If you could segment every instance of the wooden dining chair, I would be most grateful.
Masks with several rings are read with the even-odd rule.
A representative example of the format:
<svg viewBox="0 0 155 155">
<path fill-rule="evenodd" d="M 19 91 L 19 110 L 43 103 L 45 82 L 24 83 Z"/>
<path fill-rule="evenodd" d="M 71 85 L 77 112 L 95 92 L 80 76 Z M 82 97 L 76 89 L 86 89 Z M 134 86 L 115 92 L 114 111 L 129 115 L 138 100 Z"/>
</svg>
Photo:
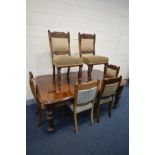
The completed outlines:
<svg viewBox="0 0 155 155">
<path fill-rule="evenodd" d="M 118 76 L 120 70 L 120 66 L 115 66 L 117 65 L 108 64 L 110 65 L 105 66 L 104 74 L 104 78 L 113 78 Z M 124 86 L 128 83 L 127 82 L 125 79 L 122 79 L 119 87 L 117 91 L 116 92 L 114 104 L 115 108 L 116 108 L 118 104 L 121 97 Z"/>
<path fill-rule="evenodd" d="M 109 60 L 109 58 L 108 57 L 95 55 L 95 47 L 96 35 L 94 34 L 82 34 L 78 33 L 79 46 L 79 50 L 80 56 L 83 60 L 84 63 L 87 64 L 88 68 L 88 81 L 91 81 L 91 73 L 94 65 L 100 65 L 102 64 L 107 65 Z"/>
<path fill-rule="evenodd" d="M 38 95 L 39 97 L 39 92 L 38 87 L 39 86 L 35 85 L 34 78 L 32 72 L 29 72 L 29 82 L 32 94 L 35 100 L 36 104 L 36 108 L 37 122 L 37 126 L 38 128 L 41 124 L 42 114 L 42 110 L 46 109 L 45 108 L 44 104 L 42 104 L 39 100 Z"/>
<path fill-rule="evenodd" d="M 93 112 L 94 102 L 96 98 L 97 93 L 99 88 L 99 80 L 95 81 L 94 81 L 86 83 L 80 84 L 81 85 L 77 84 L 75 86 L 75 95 L 73 104 L 68 104 L 69 108 L 73 111 L 74 119 L 74 126 L 77 134 L 78 134 L 78 130 L 77 115 L 78 114 L 82 112 L 87 110 L 91 110 L 90 113 L 90 123 L 92 127 L 93 125 Z"/>
<path fill-rule="evenodd" d="M 117 77 L 119 73 L 120 69 L 120 66 L 112 65 L 113 64 L 109 64 L 105 66 L 104 73 L 104 77 L 106 78 L 110 78 Z"/>
<path fill-rule="evenodd" d="M 51 52 L 53 67 L 53 75 L 55 80 L 55 66 L 57 69 L 57 73 L 58 85 L 59 91 L 61 87 L 61 68 L 68 68 L 67 74 L 67 78 L 69 78 L 70 67 L 79 67 L 78 77 L 78 81 L 80 84 L 82 75 L 82 70 L 83 62 L 81 58 L 73 56 L 71 56 L 70 49 L 70 33 L 60 32 L 50 32 L 50 30 L 48 30 L 49 42 Z"/>
<path fill-rule="evenodd" d="M 98 95 L 96 104 L 96 108 L 97 122 L 101 121 L 100 120 L 100 106 L 103 104 L 107 103 L 108 105 L 109 113 L 109 117 L 111 117 L 111 113 L 112 105 L 113 98 L 116 92 L 119 87 L 122 77 L 123 76 L 118 76 L 120 77 L 108 78 L 103 78 L 101 85 L 101 88 Z"/>
</svg>

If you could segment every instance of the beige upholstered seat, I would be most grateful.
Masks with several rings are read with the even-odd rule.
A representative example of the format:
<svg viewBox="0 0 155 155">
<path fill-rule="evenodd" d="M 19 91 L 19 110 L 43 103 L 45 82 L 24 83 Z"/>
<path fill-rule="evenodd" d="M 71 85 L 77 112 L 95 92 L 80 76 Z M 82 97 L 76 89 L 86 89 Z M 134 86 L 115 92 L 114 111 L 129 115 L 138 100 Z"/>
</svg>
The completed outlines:
<svg viewBox="0 0 155 155">
<path fill-rule="evenodd" d="M 93 55 L 84 55 L 83 57 L 82 55 L 83 62 L 86 64 L 93 64 L 91 65 L 96 64 L 101 64 L 108 63 L 109 59 L 108 57 Z"/>
<path fill-rule="evenodd" d="M 62 55 L 57 55 L 53 57 L 53 64 L 57 67 L 67 67 L 71 65 L 72 66 L 76 66 L 81 65 L 83 61 L 81 60 L 83 59 L 74 56 Z"/>
<path fill-rule="evenodd" d="M 85 105 L 79 106 L 77 106 L 76 111 L 76 113 L 79 113 L 87 110 L 92 109 L 93 105 L 93 103 L 91 102 Z M 73 104 L 70 104 L 69 106 L 72 111 L 73 111 Z"/>
<path fill-rule="evenodd" d="M 88 65 L 88 81 L 91 81 L 91 74 L 93 67 L 93 65 L 98 65 L 102 64 L 107 65 L 109 60 L 109 58 L 108 57 L 95 55 L 95 45 L 96 35 L 94 34 L 82 34 L 78 33 L 79 43 L 79 47 L 80 57 L 82 57 L 84 63 Z"/>
<path fill-rule="evenodd" d="M 73 104 L 68 104 L 69 108 L 73 111 L 74 115 L 74 125 L 77 133 L 78 133 L 77 116 L 77 114 L 87 110 L 91 110 L 90 116 L 91 116 L 90 122 L 92 126 L 93 124 L 93 110 L 94 104 L 97 94 L 99 85 L 99 81 L 91 81 L 93 82 L 85 83 L 84 83 L 80 85 L 76 84 L 75 87 L 75 95 Z"/>
<path fill-rule="evenodd" d="M 97 122 L 99 122 L 99 115 L 100 111 L 99 108 L 101 104 L 103 104 L 108 103 L 109 109 L 109 117 L 111 117 L 111 111 L 113 98 L 116 92 L 119 87 L 122 77 L 121 76 L 119 77 L 111 78 L 107 79 L 109 78 L 105 78 L 102 80 L 101 89 L 101 90 L 97 99 L 96 105 L 97 109 L 96 107 L 97 118 Z"/>
</svg>

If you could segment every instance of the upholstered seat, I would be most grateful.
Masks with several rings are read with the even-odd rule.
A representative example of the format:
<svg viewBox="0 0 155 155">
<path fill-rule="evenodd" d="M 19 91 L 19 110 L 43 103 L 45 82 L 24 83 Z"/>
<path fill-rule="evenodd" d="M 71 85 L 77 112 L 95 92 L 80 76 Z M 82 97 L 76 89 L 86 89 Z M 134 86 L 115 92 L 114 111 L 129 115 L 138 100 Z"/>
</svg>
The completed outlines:
<svg viewBox="0 0 155 155">
<path fill-rule="evenodd" d="M 83 62 L 86 64 L 93 64 L 91 65 L 96 64 L 103 64 L 108 63 L 109 59 L 108 57 L 93 55 L 84 55 L 83 57 L 82 55 Z"/>
<path fill-rule="evenodd" d="M 80 106 L 79 104 L 76 108 L 76 113 L 79 113 L 90 109 L 94 106 L 93 105 L 90 101 L 90 103 L 88 103 L 84 105 Z M 73 111 L 73 104 L 69 104 L 69 108 Z"/>
<path fill-rule="evenodd" d="M 76 66 L 81 65 L 83 61 L 81 60 L 83 59 L 74 56 L 62 55 L 57 55 L 53 57 L 53 64 L 57 67 L 61 67 Z"/>
<path fill-rule="evenodd" d="M 103 98 L 100 99 L 100 104 L 102 104 L 107 103 L 112 101 L 112 97 L 109 97 L 105 98 L 101 99 Z"/>
</svg>

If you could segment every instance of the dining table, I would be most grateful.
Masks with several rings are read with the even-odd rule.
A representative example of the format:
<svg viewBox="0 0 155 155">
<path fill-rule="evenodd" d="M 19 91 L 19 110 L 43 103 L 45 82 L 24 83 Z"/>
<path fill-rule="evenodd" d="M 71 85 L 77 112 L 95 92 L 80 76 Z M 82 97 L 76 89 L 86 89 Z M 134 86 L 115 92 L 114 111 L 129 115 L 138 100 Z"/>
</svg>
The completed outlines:
<svg viewBox="0 0 155 155">
<path fill-rule="evenodd" d="M 78 83 L 78 72 L 74 71 L 72 72 L 70 72 L 68 79 L 67 77 L 67 73 L 62 73 L 61 78 L 61 88 L 59 89 L 58 87 L 57 80 L 52 74 L 46 75 L 40 75 L 35 77 L 35 84 L 37 85 L 39 93 L 38 98 L 39 98 L 39 102 L 45 106 L 45 108 L 47 116 L 47 130 L 50 131 L 54 131 L 54 120 L 53 111 L 56 106 L 63 104 L 67 102 L 68 102 L 72 103 L 74 99 L 74 94 L 75 84 Z M 93 69 L 92 74 L 92 81 L 96 80 L 100 80 L 101 81 L 103 79 L 104 75 L 103 71 L 95 69 Z M 81 83 L 83 83 L 87 82 L 88 78 L 88 72 L 86 71 L 82 71 L 82 74 Z M 118 95 L 116 93 L 116 98 L 114 104 L 114 105 L 118 104 L 118 101 L 120 97 L 120 91 Z M 100 85 L 99 89 L 101 87 L 101 83 L 100 81 Z"/>
</svg>

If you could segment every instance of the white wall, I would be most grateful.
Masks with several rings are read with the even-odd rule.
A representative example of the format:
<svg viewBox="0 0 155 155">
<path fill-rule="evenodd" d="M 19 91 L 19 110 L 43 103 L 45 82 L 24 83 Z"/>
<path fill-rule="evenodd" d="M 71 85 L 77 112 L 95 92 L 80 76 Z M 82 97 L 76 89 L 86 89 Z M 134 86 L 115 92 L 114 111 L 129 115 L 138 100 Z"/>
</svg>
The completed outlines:
<svg viewBox="0 0 155 155">
<path fill-rule="evenodd" d="M 128 63 L 128 53 L 129 49 L 128 28 L 129 23 L 128 0 L 27 0 L 27 69 L 26 67 L 27 75 L 27 99 L 32 98 L 28 82 L 28 72 L 31 71 L 33 72 L 34 76 L 44 74 L 51 74 L 52 72 L 50 53 L 48 38 L 47 30 L 49 29 L 52 31 L 62 31 L 66 32 L 69 31 L 71 35 L 71 51 L 72 55 L 78 55 L 78 32 L 85 33 L 96 33 L 96 54 L 101 55 L 108 56 L 110 60 L 109 63 L 121 66 L 120 73 L 124 78 L 128 78 L 129 74 Z M 103 66 L 96 66 L 93 68 L 103 69 Z M 85 65 L 83 69 L 88 69 Z"/>
</svg>

